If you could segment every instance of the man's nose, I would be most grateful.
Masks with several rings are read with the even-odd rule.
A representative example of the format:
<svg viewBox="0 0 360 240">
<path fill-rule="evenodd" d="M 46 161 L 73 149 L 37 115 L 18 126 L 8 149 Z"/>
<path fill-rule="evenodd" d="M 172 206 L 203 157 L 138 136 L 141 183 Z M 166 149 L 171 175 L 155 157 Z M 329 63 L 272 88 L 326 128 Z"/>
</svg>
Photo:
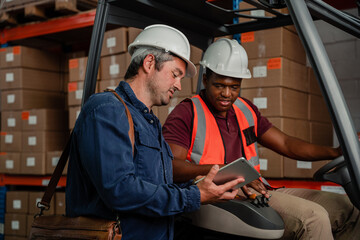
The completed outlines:
<svg viewBox="0 0 360 240">
<path fill-rule="evenodd" d="M 224 89 L 223 87 L 222 95 L 225 97 L 230 97 L 231 95 L 231 91 L 229 87 L 225 87 Z"/>
<path fill-rule="evenodd" d="M 176 89 L 176 90 L 181 91 L 181 81 L 179 78 L 177 81 L 176 79 L 174 86 Z"/>
</svg>

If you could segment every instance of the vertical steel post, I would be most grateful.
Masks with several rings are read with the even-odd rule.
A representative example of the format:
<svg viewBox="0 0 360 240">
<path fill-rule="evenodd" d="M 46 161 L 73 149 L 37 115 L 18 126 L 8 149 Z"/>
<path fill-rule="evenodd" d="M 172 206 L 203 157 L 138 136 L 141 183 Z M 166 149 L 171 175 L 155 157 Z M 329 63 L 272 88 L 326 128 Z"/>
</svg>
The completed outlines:
<svg viewBox="0 0 360 240">
<path fill-rule="evenodd" d="M 87 63 L 84 86 L 83 94 L 82 99 L 82 107 L 88 99 L 95 91 L 96 87 L 96 83 L 100 59 L 101 50 L 108 17 L 108 11 L 109 5 L 106 0 L 99 0 L 96 12 L 95 19 L 92 32 L 90 46 Z"/>
<path fill-rule="evenodd" d="M 356 181 L 358 188 L 360 188 L 360 144 L 348 109 L 335 74 L 328 57 L 321 39 L 320 38 L 311 16 L 304 0 L 285 0 L 293 21 L 306 51 L 309 60 L 313 68 L 328 107 L 337 136 L 343 151 L 344 156 L 347 160 L 348 169 L 353 181 Z"/>
</svg>

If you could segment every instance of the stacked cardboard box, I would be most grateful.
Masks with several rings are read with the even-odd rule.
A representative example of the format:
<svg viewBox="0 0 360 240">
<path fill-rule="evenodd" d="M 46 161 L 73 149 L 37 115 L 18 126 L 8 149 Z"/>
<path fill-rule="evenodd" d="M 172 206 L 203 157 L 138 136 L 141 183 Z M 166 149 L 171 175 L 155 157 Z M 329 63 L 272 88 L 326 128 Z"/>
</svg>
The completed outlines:
<svg viewBox="0 0 360 240">
<path fill-rule="evenodd" d="M 252 79 L 243 79 L 242 84 L 241 96 L 251 100 L 258 108 L 263 116 L 268 117 L 271 122 L 278 128 L 287 134 L 301 139 L 310 142 L 322 145 L 333 145 L 328 139 L 332 139 L 332 128 L 330 119 L 324 102 L 319 92 L 319 88 L 310 68 L 306 66 L 306 55 L 299 38 L 293 28 L 278 28 L 254 32 L 250 32 L 241 34 L 242 45 L 247 52 L 249 59 L 249 68 L 252 73 Z M 259 149 L 262 175 L 266 177 L 281 178 L 285 177 L 294 178 L 312 178 L 314 172 L 326 162 L 323 161 L 314 163 L 308 162 L 298 161 L 286 158 L 265 148 L 261 147 Z M 315 137 L 317 136 L 323 136 L 323 138 Z"/>
<path fill-rule="evenodd" d="M 0 77 L 1 101 L 1 118 L 0 173 L 19 174 L 46 174 L 46 156 L 47 152 L 58 150 L 62 150 L 67 137 L 66 128 L 63 120 L 66 119 L 64 86 L 61 76 L 60 71 L 61 64 L 58 55 L 32 48 L 21 46 L 17 46 L 0 49 Z"/>
<path fill-rule="evenodd" d="M 21 238 L 26 239 L 29 235 L 31 229 L 31 225 L 33 221 L 35 215 L 39 213 L 39 209 L 37 206 L 38 202 L 40 202 L 43 196 L 44 192 L 34 191 L 8 191 L 6 194 L 5 224 L 4 232 L 6 239 L 10 239 L 14 238 L 21 239 Z M 47 211 L 43 211 L 43 215 L 61 215 L 65 214 L 65 193 L 60 191 L 55 193 L 50 203 L 51 207 Z"/>
</svg>

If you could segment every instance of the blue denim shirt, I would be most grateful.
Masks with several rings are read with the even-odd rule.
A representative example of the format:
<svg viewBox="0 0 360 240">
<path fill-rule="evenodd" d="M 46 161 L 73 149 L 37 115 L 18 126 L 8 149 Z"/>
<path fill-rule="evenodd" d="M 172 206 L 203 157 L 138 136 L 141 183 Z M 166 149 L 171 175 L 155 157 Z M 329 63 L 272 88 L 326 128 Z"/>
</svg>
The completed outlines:
<svg viewBox="0 0 360 240">
<path fill-rule="evenodd" d="M 173 216 L 180 213 L 197 210 L 200 206 L 200 192 L 196 186 L 181 188 L 173 183 L 172 174 L 172 154 L 161 133 L 161 126 L 158 120 L 142 102 L 138 100 L 127 82 L 121 81 L 116 91 L 126 103 L 133 118 L 135 134 L 135 151 L 133 156 L 131 143 L 128 135 L 129 125 L 124 106 L 111 92 L 105 92 L 92 95 L 82 109 L 73 131 L 67 180 L 66 195 L 66 214 L 71 217 L 80 216 L 93 216 L 110 219 L 116 219 L 117 214 L 120 218 L 124 240 L 131 239 L 137 240 L 144 239 L 173 239 Z"/>
</svg>

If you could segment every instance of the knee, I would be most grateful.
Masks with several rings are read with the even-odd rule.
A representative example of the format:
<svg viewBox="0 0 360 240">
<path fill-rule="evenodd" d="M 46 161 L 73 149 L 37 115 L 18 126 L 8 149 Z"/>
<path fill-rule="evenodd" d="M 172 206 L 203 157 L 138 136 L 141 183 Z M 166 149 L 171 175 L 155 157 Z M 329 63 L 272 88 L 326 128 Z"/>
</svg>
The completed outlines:
<svg viewBox="0 0 360 240">
<path fill-rule="evenodd" d="M 321 225 L 325 225 L 330 226 L 330 222 L 329 215 L 325 208 L 317 204 L 313 204 L 310 208 L 308 208 L 304 219 L 302 220 L 306 223 L 307 222 L 312 224 Z"/>
</svg>

